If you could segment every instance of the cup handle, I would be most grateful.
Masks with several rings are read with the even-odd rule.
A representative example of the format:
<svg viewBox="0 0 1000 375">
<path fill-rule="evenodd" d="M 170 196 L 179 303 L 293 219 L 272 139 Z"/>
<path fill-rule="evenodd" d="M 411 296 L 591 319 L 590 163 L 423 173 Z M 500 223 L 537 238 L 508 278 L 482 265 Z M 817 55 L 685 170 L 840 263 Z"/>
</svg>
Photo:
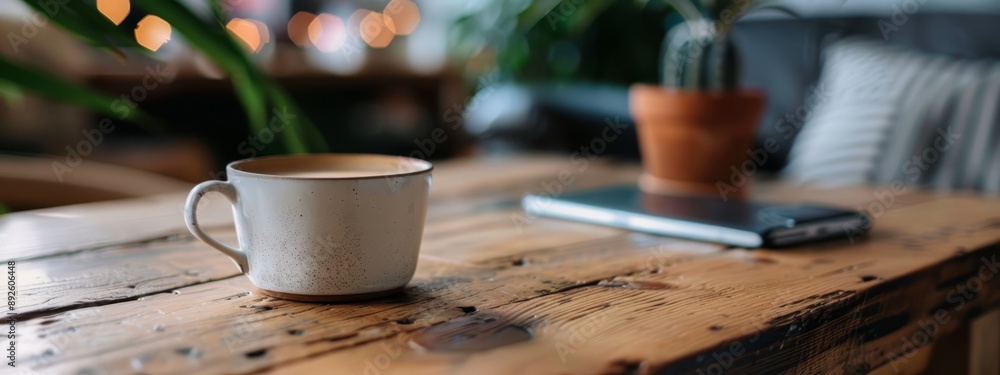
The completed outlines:
<svg viewBox="0 0 1000 375">
<path fill-rule="evenodd" d="M 231 258 L 237 265 L 241 273 L 247 274 L 248 270 L 248 262 L 245 252 L 240 249 L 233 248 L 211 237 L 200 228 L 197 217 L 197 207 L 200 200 L 206 193 L 213 192 L 218 192 L 222 194 L 234 205 L 237 201 L 237 191 L 231 183 L 223 181 L 206 181 L 194 187 L 187 197 L 184 211 L 185 223 L 190 232 L 197 238 L 220 251 Z"/>
</svg>

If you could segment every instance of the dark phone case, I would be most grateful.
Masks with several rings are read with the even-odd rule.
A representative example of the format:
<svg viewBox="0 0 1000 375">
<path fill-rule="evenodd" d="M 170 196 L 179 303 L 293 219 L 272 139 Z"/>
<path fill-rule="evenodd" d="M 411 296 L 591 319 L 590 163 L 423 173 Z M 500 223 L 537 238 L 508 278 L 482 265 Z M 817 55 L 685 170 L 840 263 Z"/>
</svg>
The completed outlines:
<svg viewBox="0 0 1000 375">
<path fill-rule="evenodd" d="M 634 186 L 618 186 L 604 189 L 567 193 L 550 199 L 589 206 L 600 209 L 606 209 L 674 219 L 757 233 L 762 238 L 764 247 L 773 247 L 777 246 L 770 239 L 772 233 L 779 230 L 834 220 L 860 218 L 866 229 L 870 223 L 865 215 L 856 211 L 817 204 L 801 203 L 788 204 L 759 202 L 733 199 L 724 200 L 717 196 L 672 196 L 644 193 Z M 831 231 L 820 236 L 807 238 L 809 241 L 848 235 L 847 228 L 842 231 Z M 858 233 L 865 232 L 859 228 Z"/>
</svg>

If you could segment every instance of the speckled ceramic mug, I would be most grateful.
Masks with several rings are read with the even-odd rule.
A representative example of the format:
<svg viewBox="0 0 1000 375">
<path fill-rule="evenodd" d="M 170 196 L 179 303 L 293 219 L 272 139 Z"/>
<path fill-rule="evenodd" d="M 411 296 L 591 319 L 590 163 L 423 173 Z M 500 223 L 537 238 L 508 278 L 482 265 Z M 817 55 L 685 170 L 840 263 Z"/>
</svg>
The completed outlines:
<svg viewBox="0 0 1000 375">
<path fill-rule="evenodd" d="M 378 297 L 398 291 L 410 281 L 415 271 L 427 209 L 432 166 L 429 162 L 411 158 L 377 155 L 320 154 L 316 155 L 264 157 L 233 162 L 227 166 L 228 181 L 207 181 L 196 186 L 189 195 L 185 207 L 185 222 L 194 236 L 229 256 L 264 294 L 285 299 L 315 302 L 344 301 Z M 208 192 L 219 192 L 232 203 L 239 248 L 233 248 L 210 237 L 199 227 L 196 212 L 199 201 Z"/>
</svg>

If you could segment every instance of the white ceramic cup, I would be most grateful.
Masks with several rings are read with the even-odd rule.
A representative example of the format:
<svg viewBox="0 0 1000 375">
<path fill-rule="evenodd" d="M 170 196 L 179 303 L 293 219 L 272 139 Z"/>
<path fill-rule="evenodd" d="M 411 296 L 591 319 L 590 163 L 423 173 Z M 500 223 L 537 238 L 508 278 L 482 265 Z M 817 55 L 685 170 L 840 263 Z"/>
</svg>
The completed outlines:
<svg viewBox="0 0 1000 375">
<path fill-rule="evenodd" d="M 405 157 L 351 154 L 319 154 L 315 155 L 264 157 L 233 162 L 227 166 L 228 181 L 207 181 L 192 188 L 185 206 L 185 222 L 194 236 L 229 256 L 263 293 L 274 297 L 311 302 L 344 301 L 378 297 L 398 291 L 411 280 L 416 268 L 427 208 L 432 166 L 429 162 Z M 208 192 L 219 192 L 232 203 L 239 248 L 230 247 L 208 236 L 198 224 L 196 209 L 201 198 Z"/>
</svg>

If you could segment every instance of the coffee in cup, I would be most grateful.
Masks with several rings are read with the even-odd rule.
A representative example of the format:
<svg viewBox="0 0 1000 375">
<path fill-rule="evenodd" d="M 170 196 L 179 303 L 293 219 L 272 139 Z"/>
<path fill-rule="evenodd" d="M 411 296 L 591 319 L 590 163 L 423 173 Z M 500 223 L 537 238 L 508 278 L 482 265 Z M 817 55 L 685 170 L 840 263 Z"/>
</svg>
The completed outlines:
<svg viewBox="0 0 1000 375">
<path fill-rule="evenodd" d="M 424 160 L 393 156 L 352 154 L 317 154 L 313 155 L 264 157 L 233 162 L 227 166 L 228 181 L 207 181 L 196 186 L 189 194 L 185 208 L 185 221 L 192 234 L 230 257 L 264 294 L 285 299 L 314 302 L 345 301 L 379 297 L 398 291 L 411 280 L 416 268 L 428 203 L 432 165 Z M 219 192 L 232 203 L 239 248 L 233 248 L 210 237 L 198 224 L 196 208 L 201 197 L 210 192 Z"/>
</svg>

